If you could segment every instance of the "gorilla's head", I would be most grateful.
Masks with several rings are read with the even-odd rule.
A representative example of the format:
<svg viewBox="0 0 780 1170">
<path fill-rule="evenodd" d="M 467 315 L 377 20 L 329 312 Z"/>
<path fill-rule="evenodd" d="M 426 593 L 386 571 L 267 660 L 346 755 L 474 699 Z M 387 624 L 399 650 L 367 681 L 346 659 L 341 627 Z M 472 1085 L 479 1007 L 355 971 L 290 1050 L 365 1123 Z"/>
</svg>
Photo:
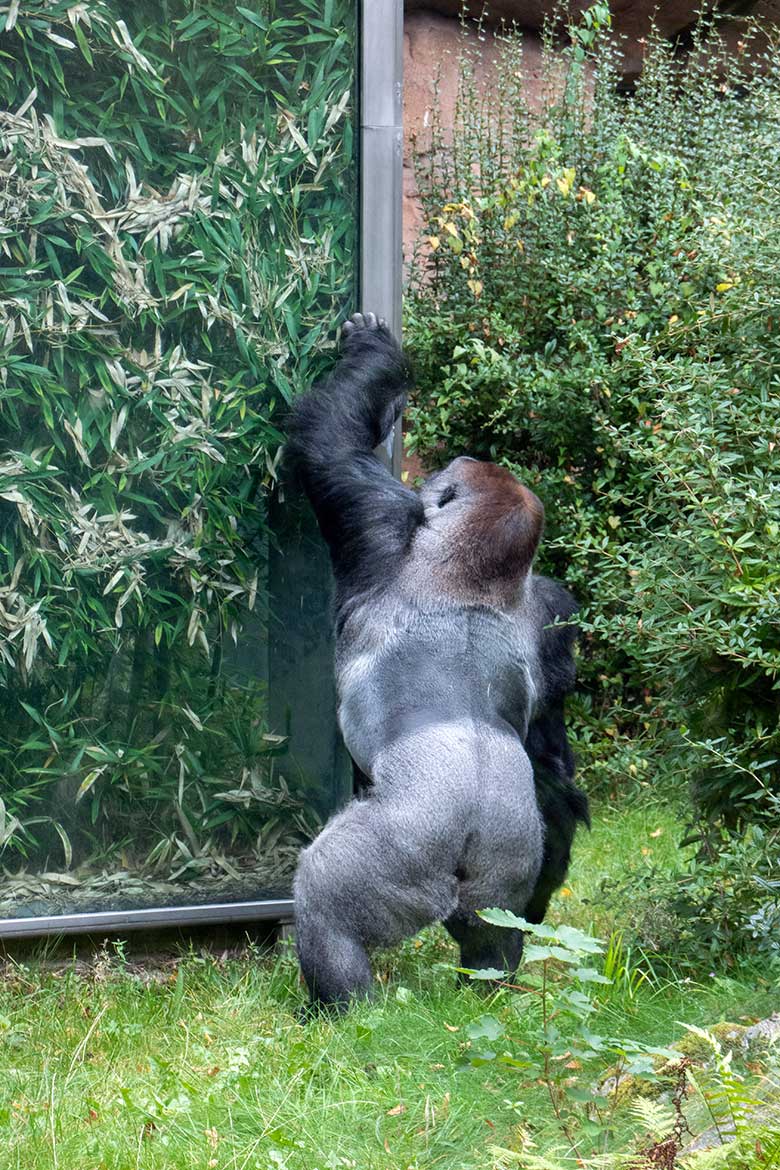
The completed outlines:
<svg viewBox="0 0 780 1170">
<path fill-rule="evenodd" d="M 425 510 L 425 523 L 419 531 L 413 554 L 419 571 L 419 558 L 434 573 L 439 584 L 446 583 L 464 596 L 505 593 L 511 596 L 529 572 L 542 532 L 544 511 L 540 500 L 504 467 L 461 456 L 426 480 L 418 493 Z"/>
</svg>

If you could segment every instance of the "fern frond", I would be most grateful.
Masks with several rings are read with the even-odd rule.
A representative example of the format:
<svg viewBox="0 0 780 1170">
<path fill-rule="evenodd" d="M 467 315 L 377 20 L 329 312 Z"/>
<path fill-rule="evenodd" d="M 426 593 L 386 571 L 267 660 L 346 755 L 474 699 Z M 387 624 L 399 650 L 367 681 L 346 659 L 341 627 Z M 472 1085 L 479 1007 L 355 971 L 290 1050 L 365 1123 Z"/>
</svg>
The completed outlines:
<svg viewBox="0 0 780 1170">
<path fill-rule="evenodd" d="M 721 1145 L 705 1150 L 696 1151 L 685 1155 L 681 1155 L 679 1159 L 680 1170 L 728 1170 L 729 1160 L 733 1155 L 733 1149 L 728 1145 Z"/>
<path fill-rule="evenodd" d="M 671 1105 L 667 1102 L 640 1097 L 631 1102 L 631 1113 L 646 1131 L 653 1141 L 660 1141 L 668 1137 L 674 1128 L 675 1120 L 675 1114 Z"/>
</svg>

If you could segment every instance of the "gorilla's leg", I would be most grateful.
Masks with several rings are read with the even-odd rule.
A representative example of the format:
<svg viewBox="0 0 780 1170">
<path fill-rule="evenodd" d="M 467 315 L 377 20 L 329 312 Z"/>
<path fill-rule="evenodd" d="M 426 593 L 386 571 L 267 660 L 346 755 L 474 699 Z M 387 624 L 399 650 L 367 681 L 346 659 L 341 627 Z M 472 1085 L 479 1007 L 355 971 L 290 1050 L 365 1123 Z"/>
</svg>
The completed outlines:
<svg viewBox="0 0 780 1170">
<path fill-rule="evenodd" d="M 521 931 L 492 926 L 484 922 L 473 913 L 457 911 L 443 923 L 450 934 L 460 946 L 460 965 L 471 970 L 483 970 L 496 969 L 512 974 L 519 965 L 523 949 L 523 935 Z"/>
<path fill-rule="evenodd" d="M 532 764 L 537 803 L 545 825 L 544 856 L 537 883 L 523 915 L 531 923 L 541 923 L 553 894 L 565 880 L 570 860 L 571 847 L 579 822 L 590 827 L 587 795 L 575 785 L 575 758 L 567 734 L 564 710 L 564 697 L 548 703 L 535 717 L 528 730 L 525 746 Z M 555 664 L 564 669 L 569 662 L 573 678 L 574 663 L 570 652 L 560 640 L 566 630 L 561 632 L 557 652 L 553 653 L 553 637 L 558 631 L 547 631 L 548 642 L 543 647 L 547 655 L 542 660 L 548 672 Z"/>
<path fill-rule="evenodd" d="M 541 768 L 534 768 L 539 808 L 545 823 L 545 836 L 543 862 L 535 888 L 523 914 L 530 923 L 538 924 L 543 921 L 552 895 L 564 883 L 569 867 L 572 843 L 579 823 L 590 826 L 588 803 L 585 793 L 574 785 L 570 779 L 562 779 Z"/>
<path fill-rule="evenodd" d="M 301 968 L 309 992 L 312 1005 L 334 1007 L 342 1010 L 353 996 L 368 995 L 372 982 L 372 974 L 366 948 L 356 932 L 325 911 L 304 915 L 299 912 L 296 921 L 296 944 Z"/>
<path fill-rule="evenodd" d="M 506 909 L 522 916 L 536 884 L 543 854 L 543 825 L 535 804 L 527 806 L 526 815 L 513 823 L 510 816 L 490 818 L 491 834 L 476 843 L 472 842 L 459 870 L 458 904 L 456 910 L 443 924 L 460 946 L 462 967 L 478 970 L 495 969 L 513 973 L 521 961 L 523 946 L 522 931 L 490 925 L 478 917 L 477 911 L 486 908 Z"/>
<path fill-rule="evenodd" d="M 391 945 L 452 913 L 457 901 L 457 880 L 448 870 L 436 846 L 420 838 L 409 818 L 399 815 L 370 796 L 354 801 L 330 821 L 313 843 L 301 855 L 294 885 L 297 951 L 313 1004 L 344 1008 L 353 997 L 368 994 L 372 981 L 368 952 L 373 947 Z"/>
</svg>

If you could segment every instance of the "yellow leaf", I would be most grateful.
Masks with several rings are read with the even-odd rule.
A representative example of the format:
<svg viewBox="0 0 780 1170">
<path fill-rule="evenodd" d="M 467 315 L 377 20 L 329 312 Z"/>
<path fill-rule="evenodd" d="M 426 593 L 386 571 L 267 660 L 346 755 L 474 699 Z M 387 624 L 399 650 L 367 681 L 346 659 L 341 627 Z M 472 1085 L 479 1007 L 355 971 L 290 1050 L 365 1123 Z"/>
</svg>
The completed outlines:
<svg viewBox="0 0 780 1170">
<path fill-rule="evenodd" d="M 75 802 L 78 802 L 93 785 L 98 778 L 105 770 L 105 765 L 89 772 L 78 788 L 75 798 Z"/>
<path fill-rule="evenodd" d="M 579 192 L 579 196 L 586 204 L 590 205 L 594 202 L 596 198 L 595 194 L 591 190 L 584 187 L 580 187 Z"/>
<path fill-rule="evenodd" d="M 575 168 L 565 168 L 562 177 L 556 179 L 556 184 L 559 190 L 564 197 L 568 197 L 572 189 L 576 173 Z"/>
<path fill-rule="evenodd" d="M 458 238 L 458 230 L 456 225 L 451 221 L 446 221 L 443 225 L 444 230 L 448 232 L 452 236 Z"/>
<path fill-rule="evenodd" d="M 669 317 L 669 325 L 675 325 L 679 320 L 679 315 L 674 314 Z"/>
<path fill-rule="evenodd" d="M 437 235 L 433 235 L 428 237 L 428 243 L 432 250 L 437 250 L 440 245 L 440 239 Z"/>
<path fill-rule="evenodd" d="M 480 296 L 483 288 L 482 281 L 474 279 L 476 280 L 469 280 L 467 283 L 469 287 L 476 297 Z"/>
<path fill-rule="evenodd" d="M 183 296 L 193 287 L 193 283 L 189 282 L 181 286 L 172 296 L 168 298 L 169 303 L 175 302 Z"/>
<path fill-rule="evenodd" d="M 722 293 L 733 287 L 735 282 L 726 280 L 728 281 L 719 282 L 716 286 L 716 291 Z"/>
</svg>

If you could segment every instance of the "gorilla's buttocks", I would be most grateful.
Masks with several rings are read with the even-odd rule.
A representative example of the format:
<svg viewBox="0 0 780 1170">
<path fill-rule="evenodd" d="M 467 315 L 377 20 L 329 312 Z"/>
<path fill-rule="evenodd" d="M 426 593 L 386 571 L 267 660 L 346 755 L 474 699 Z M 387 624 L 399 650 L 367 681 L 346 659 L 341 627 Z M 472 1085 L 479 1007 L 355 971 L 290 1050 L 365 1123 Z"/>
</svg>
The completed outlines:
<svg viewBox="0 0 780 1170">
<path fill-rule="evenodd" d="M 563 701 L 574 682 L 573 628 L 552 623 L 571 618 L 576 606 L 563 587 L 530 571 L 544 520 L 540 501 L 504 468 L 463 457 L 429 478 L 417 494 L 394 479 L 372 452 L 391 430 L 405 403 L 410 374 L 402 352 L 384 325 L 358 313 L 344 326 L 341 358 L 329 378 L 294 405 L 288 449 L 330 548 L 336 582 L 336 667 L 340 724 L 348 749 L 368 782 L 362 795 L 331 819 L 300 860 L 295 882 L 296 936 L 301 966 L 314 1002 L 341 1004 L 370 987 L 369 949 L 393 943 L 439 919 L 460 943 L 463 966 L 515 968 L 522 952 L 521 934 L 487 926 L 474 912 L 499 905 L 538 921 L 565 874 L 576 823 L 587 818 L 587 801 L 573 783 L 574 766 L 563 719 Z"/>
</svg>

